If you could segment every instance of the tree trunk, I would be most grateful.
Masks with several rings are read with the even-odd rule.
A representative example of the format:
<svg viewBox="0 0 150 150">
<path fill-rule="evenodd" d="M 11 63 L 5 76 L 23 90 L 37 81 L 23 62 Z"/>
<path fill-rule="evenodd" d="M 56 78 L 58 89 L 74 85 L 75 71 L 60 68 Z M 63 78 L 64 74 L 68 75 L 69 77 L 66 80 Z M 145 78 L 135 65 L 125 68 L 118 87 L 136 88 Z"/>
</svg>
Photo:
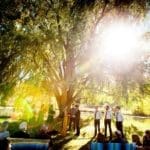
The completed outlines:
<svg viewBox="0 0 150 150">
<path fill-rule="evenodd" d="M 64 75 L 62 80 L 63 80 L 62 84 L 61 85 L 61 91 L 57 97 L 57 101 L 59 109 L 59 116 L 64 118 L 63 119 L 62 132 L 61 132 L 64 137 L 66 134 L 68 123 L 68 111 L 73 101 L 73 97 L 74 89 L 72 83 L 73 85 L 75 70 L 75 62 L 73 50 L 69 48 L 69 45 L 67 45 L 65 46 L 66 58 L 63 63 L 63 69 Z"/>
<path fill-rule="evenodd" d="M 63 119 L 62 128 L 61 132 L 62 136 L 66 136 L 68 124 L 69 120 L 68 116 L 68 112 L 66 108 L 64 111 L 64 115 Z"/>
</svg>

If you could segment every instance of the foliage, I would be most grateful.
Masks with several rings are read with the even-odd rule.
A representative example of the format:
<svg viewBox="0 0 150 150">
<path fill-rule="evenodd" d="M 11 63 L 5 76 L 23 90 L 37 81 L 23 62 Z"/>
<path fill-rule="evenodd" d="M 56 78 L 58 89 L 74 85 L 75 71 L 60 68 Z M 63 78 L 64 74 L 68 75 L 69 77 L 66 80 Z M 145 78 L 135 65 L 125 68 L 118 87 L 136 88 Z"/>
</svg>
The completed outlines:
<svg viewBox="0 0 150 150">
<path fill-rule="evenodd" d="M 43 89 L 38 87 L 38 86 L 31 84 L 32 83 L 28 81 L 27 83 L 23 83 L 16 87 L 10 99 L 8 100 L 10 105 L 11 104 L 14 105 L 15 112 L 18 117 L 24 119 L 28 121 L 31 119 L 35 118 L 35 121 L 39 120 L 38 115 L 39 116 L 41 115 L 40 112 L 44 113 L 44 115 L 40 120 L 42 119 L 43 120 L 46 116 L 48 111 L 49 105 L 50 93 L 48 93 Z M 44 102 L 43 100 L 44 98 Z"/>
<path fill-rule="evenodd" d="M 10 132 L 10 136 L 13 137 L 14 137 L 14 135 L 19 129 L 19 123 L 20 125 L 21 121 L 16 121 L 18 122 L 13 122 L 9 123 L 8 130 Z"/>
<path fill-rule="evenodd" d="M 95 0 L 91 1 L 87 0 L 69 0 L 63 1 L 55 0 L 26 0 L 28 1 L 20 0 L 5 0 L 0 2 L 0 13 L 1 17 L 0 24 L 0 32 L 1 36 L 0 43 L 0 74 L 0 87 L 1 91 L 0 95 L 1 101 L 16 101 L 16 108 L 24 113 L 22 116 L 29 120 L 33 114 L 33 108 L 40 108 L 42 101 L 47 105 L 50 96 L 55 96 L 61 114 L 67 106 L 69 108 L 73 101 L 77 101 L 83 98 L 92 104 L 105 102 L 113 103 L 113 100 L 130 100 L 130 94 L 136 89 L 141 95 L 145 93 L 148 95 L 149 91 L 148 80 L 143 76 L 147 69 L 143 69 L 146 67 L 145 62 L 147 58 L 142 62 L 138 63 L 128 72 L 120 74 L 116 71 L 114 66 L 108 73 L 107 66 L 98 62 L 92 63 L 95 54 L 94 47 L 92 44 L 93 37 L 95 36 L 97 27 L 100 25 L 102 30 L 105 26 L 105 20 L 109 19 L 111 21 L 118 17 L 124 16 L 128 18 L 135 18 L 139 20 L 143 19 L 145 12 L 146 1 L 144 0 L 142 3 L 138 0 L 116 0 L 110 1 L 106 0 L 102 1 Z M 33 105 L 38 101 L 39 105 L 35 106 Z M 47 108 L 44 112 L 48 112 Z M 43 116 L 38 120 L 42 120 Z M 101 61 L 104 56 L 101 56 Z"/>
<path fill-rule="evenodd" d="M 48 123 L 52 122 L 54 120 L 54 116 L 55 112 L 53 108 L 53 105 L 50 105 L 49 107 L 47 121 Z"/>
<path fill-rule="evenodd" d="M 138 135 L 142 137 L 143 135 L 143 131 L 139 130 L 137 127 L 132 124 L 131 126 L 127 127 L 125 127 L 126 138 L 131 140 L 131 136 L 133 133 Z"/>
</svg>

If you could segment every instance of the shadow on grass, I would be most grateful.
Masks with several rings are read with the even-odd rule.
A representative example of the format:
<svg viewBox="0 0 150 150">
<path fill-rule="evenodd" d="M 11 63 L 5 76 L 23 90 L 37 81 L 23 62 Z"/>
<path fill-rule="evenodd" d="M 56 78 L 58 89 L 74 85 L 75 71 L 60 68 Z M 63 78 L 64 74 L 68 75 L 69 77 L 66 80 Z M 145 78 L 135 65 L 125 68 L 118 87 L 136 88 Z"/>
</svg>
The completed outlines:
<svg viewBox="0 0 150 150">
<path fill-rule="evenodd" d="M 64 145 L 71 141 L 73 138 L 73 136 L 65 136 L 67 137 L 62 138 L 64 137 L 60 137 L 57 139 L 55 139 L 53 143 L 54 143 L 53 148 L 53 150 L 58 150 L 59 148 L 59 150 L 63 149 Z"/>
<path fill-rule="evenodd" d="M 94 137 L 90 139 L 86 144 L 82 146 L 79 150 L 90 150 L 90 143 L 93 141 Z"/>
<path fill-rule="evenodd" d="M 72 141 L 73 140 L 75 140 L 78 146 L 78 143 L 79 145 L 78 140 L 80 140 L 84 139 L 85 140 L 84 138 L 80 138 L 80 136 L 78 139 L 78 136 L 72 135 L 68 135 L 65 137 L 60 136 L 59 138 L 55 139 L 56 140 L 52 143 L 54 143 L 53 148 L 55 150 L 59 150 L 57 149 L 62 150 L 67 150 L 71 149 L 69 150 L 76 148 L 72 145 L 70 145 L 70 146 L 66 144 Z M 90 138 L 87 138 L 90 140 L 85 144 L 81 146 L 79 150 L 89 150 L 90 148 L 90 143 L 93 141 L 94 137 Z M 67 146 L 65 149 L 65 145 L 67 145 Z"/>
<path fill-rule="evenodd" d="M 89 125 L 89 121 L 90 122 L 94 119 L 92 118 L 88 118 L 84 120 L 81 120 L 81 126 L 82 128 L 88 126 Z"/>
</svg>

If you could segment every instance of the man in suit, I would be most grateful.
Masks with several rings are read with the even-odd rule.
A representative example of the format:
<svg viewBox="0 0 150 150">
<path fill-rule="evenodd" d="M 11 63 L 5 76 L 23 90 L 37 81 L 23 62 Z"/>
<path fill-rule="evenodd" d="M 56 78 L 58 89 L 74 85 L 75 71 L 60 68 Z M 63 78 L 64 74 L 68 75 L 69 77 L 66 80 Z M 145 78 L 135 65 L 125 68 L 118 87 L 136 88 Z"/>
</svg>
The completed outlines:
<svg viewBox="0 0 150 150">
<path fill-rule="evenodd" d="M 76 109 L 74 105 L 73 104 L 69 112 L 70 121 L 69 122 L 69 130 L 70 132 L 73 126 L 73 130 L 75 130 L 75 117 Z"/>
<path fill-rule="evenodd" d="M 109 106 L 107 104 L 106 108 L 104 120 L 105 133 L 105 137 L 107 137 L 107 127 L 109 127 L 110 141 L 112 138 L 112 131 L 111 124 L 112 114 Z"/>
<path fill-rule="evenodd" d="M 76 135 L 79 136 L 80 134 L 80 114 L 79 105 L 76 105 L 76 109 L 75 118 L 75 123 L 76 131 Z"/>
<path fill-rule="evenodd" d="M 100 134 L 100 122 L 101 114 L 99 110 L 98 111 L 98 106 L 95 107 L 94 118 L 94 130 L 95 128 L 94 132 L 95 130 L 94 137 L 97 135 L 97 129 Z"/>
</svg>

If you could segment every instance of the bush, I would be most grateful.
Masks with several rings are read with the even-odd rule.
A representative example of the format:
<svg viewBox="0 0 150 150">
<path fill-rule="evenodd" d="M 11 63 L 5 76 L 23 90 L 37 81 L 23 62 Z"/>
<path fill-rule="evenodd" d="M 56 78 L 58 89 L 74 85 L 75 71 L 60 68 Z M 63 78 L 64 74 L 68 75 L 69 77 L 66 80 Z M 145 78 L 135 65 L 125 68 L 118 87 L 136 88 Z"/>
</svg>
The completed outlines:
<svg viewBox="0 0 150 150">
<path fill-rule="evenodd" d="M 10 136 L 13 137 L 14 137 L 14 135 L 19 129 L 19 125 L 21 122 L 22 121 L 18 121 L 16 122 L 10 122 L 8 128 L 9 133 L 10 131 Z"/>
</svg>

